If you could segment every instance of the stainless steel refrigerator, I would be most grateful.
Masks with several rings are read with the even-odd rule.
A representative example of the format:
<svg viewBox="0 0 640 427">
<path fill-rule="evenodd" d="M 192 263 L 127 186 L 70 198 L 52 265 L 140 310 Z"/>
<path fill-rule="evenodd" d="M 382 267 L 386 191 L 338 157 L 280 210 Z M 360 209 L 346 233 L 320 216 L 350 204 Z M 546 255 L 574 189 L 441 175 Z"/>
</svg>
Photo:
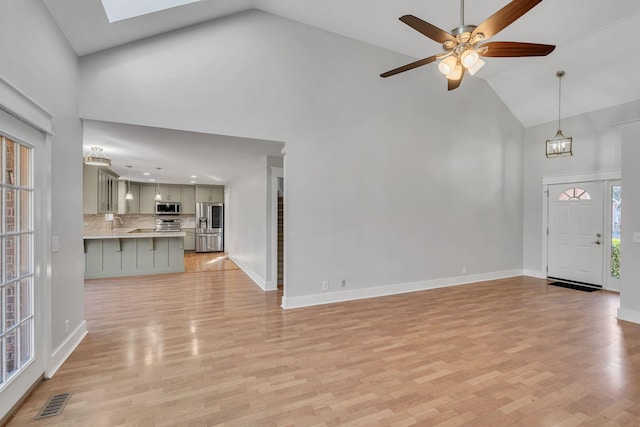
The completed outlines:
<svg viewBox="0 0 640 427">
<path fill-rule="evenodd" d="M 224 251 L 224 207 L 223 203 L 198 202 L 196 205 L 196 252 L 217 252 Z"/>
</svg>

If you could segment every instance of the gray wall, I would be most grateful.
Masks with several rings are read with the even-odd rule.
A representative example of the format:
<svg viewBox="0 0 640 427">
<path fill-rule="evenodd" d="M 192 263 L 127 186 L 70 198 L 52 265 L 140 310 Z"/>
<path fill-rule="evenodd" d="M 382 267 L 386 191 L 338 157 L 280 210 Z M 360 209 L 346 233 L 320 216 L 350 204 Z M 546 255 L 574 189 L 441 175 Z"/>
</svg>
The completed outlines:
<svg viewBox="0 0 640 427">
<path fill-rule="evenodd" d="M 350 290 L 462 275 L 463 264 L 469 273 L 488 273 L 522 268 L 522 147 L 524 129 L 484 81 L 471 77 L 463 82 L 463 90 L 446 93 L 446 81 L 433 66 L 388 79 L 378 78 L 379 73 L 412 60 L 401 55 L 255 10 L 82 58 L 80 62 L 81 117 L 93 119 L 282 141 L 287 142 L 286 177 L 287 199 L 287 280 L 286 297 L 319 294 L 323 279 L 335 284 L 346 278 Z"/>
</svg>

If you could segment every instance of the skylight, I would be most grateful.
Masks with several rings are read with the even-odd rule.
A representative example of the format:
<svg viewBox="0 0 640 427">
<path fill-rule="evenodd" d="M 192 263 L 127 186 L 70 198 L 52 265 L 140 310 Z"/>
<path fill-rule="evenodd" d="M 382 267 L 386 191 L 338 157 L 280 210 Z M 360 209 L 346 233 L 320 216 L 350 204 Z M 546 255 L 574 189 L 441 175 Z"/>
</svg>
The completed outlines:
<svg viewBox="0 0 640 427">
<path fill-rule="evenodd" d="M 111 23 L 164 10 L 196 2 L 201 0 L 101 0 L 109 21 Z"/>
</svg>

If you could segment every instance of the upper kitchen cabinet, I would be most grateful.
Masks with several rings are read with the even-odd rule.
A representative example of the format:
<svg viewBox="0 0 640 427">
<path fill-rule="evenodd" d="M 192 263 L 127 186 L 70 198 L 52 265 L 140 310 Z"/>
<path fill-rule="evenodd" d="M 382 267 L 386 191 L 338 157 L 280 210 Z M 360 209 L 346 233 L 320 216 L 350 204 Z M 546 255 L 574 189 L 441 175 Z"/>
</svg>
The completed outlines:
<svg viewBox="0 0 640 427">
<path fill-rule="evenodd" d="M 191 186 L 183 186 L 181 189 L 182 198 L 181 202 L 182 214 L 195 214 L 195 187 Z"/>
<path fill-rule="evenodd" d="M 150 185 L 140 184 L 140 209 L 139 213 L 144 214 L 155 214 L 155 203 L 156 185 Z"/>
<path fill-rule="evenodd" d="M 196 202 L 211 202 L 224 203 L 224 186 L 196 186 Z"/>
<path fill-rule="evenodd" d="M 127 192 L 128 182 L 120 180 L 118 187 L 118 214 L 136 214 L 140 213 L 140 185 L 137 183 L 130 183 L 129 187 L 132 194 L 133 198 L 132 200 L 126 200 L 125 197 Z"/>
<path fill-rule="evenodd" d="M 104 167 L 83 165 L 83 210 L 85 214 L 118 213 L 118 175 Z"/>
<path fill-rule="evenodd" d="M 166 184 L 159 186 L 159 191 L 163 202 L 181 202 L 182 214 L 195 214 L 195 188 L 192 186 L 186 186 Z M 140 200 L 139 214 L 155 214 L 155 197 L 158 187 L 152 184 L 139 184 Z"/>
<path fill-rule="evenodd" d="M 159 190 L 162 197 L 162 201 L 169 202 L 181 202 L 182 198 L 181 187 L 173 185 L 160 185 Z"/>
</svg>

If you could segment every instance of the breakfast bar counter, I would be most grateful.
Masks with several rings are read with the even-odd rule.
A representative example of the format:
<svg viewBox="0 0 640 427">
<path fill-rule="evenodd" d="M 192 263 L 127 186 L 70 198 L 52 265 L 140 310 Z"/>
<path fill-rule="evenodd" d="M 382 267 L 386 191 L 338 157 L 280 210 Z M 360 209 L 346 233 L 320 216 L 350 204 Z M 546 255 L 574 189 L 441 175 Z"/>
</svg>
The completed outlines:
<svg viewBox="0 0 640 427">
<path fill-rule="evenodd" d="M 185 232 L 156 232 L 151 229 L 114 229 L 114 230 L 88 234 L 84 235 L 85 269 L 85 278 L 103 278 L 167 273 L 184 272 L 184 242 Z"/>
</svg>

